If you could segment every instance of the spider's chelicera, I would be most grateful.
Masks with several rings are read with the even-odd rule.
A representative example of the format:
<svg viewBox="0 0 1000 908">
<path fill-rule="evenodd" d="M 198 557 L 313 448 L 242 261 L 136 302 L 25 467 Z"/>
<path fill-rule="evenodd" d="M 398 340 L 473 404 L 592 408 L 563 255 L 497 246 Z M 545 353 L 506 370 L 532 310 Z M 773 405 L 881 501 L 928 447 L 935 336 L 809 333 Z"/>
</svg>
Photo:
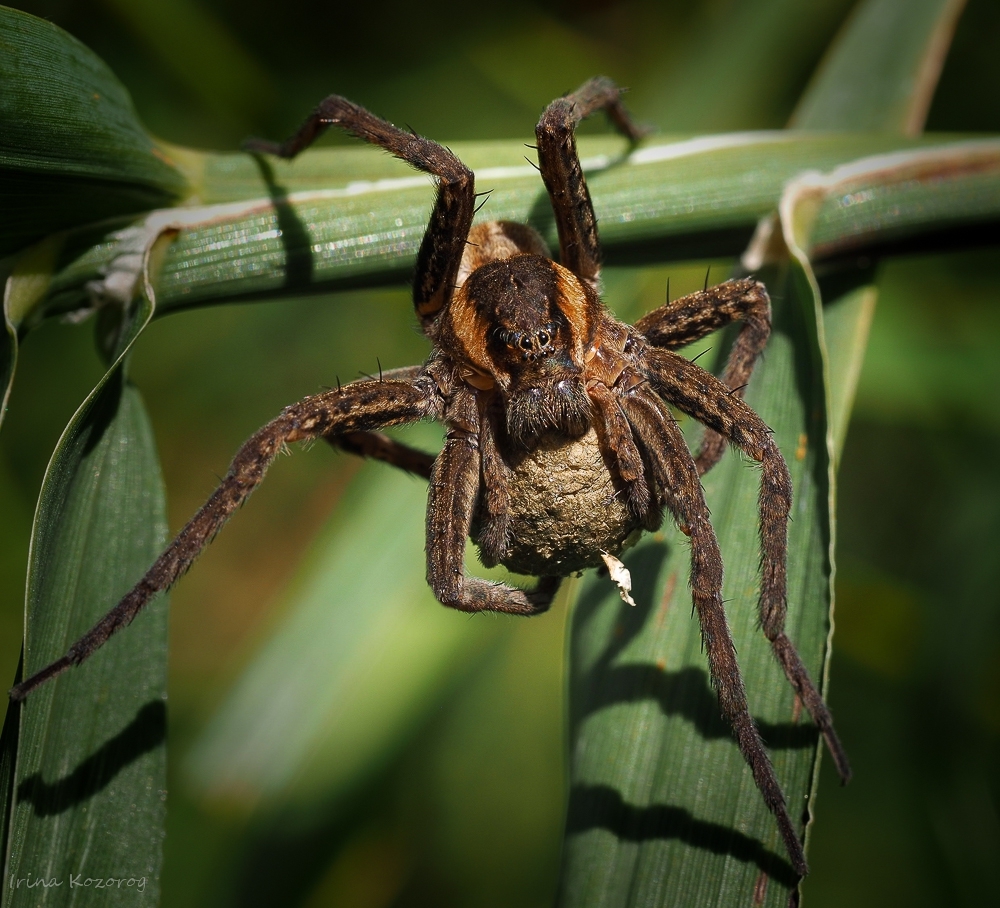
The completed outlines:
<svg viewBox="0 0 1000 908">
<path fill-rule="evenodd" d="M 825 704 L 783 628 L 786 609 L 786 541 L 792 489 L 788 470 L 767 426 L 741 398 L 770 330 L 770 303 L 762 283 L 737 279 L 673 301 L 629 326 L 615 319 L 599 298 L 600 251 L 596 220 L 575 145 L 574 132 L 580 120 L 602 109 L 630 139 L 640 138 L 612 82 L 598 77 L 547 107 L 536 128 L 539 168 L 553 206 L 559 242 L 559 262 L 553 261 L 543 239 L 530 226 L 498 220 L 472 226 L 476 203 L 474 176 L 446 147 L 397 128 L 339 96 L 327 97 L 294 136 L 281 145 L 252 139 L 246 150 L 292 158 L 332 124 L 382 148 L 438 180 L 436 202 L 418 255 L 413 293 L 417 316 L 433 348 L 426 362 L 312 396 L 289 407 L 242 445 L 221 485 L 134 588 L 62 658 L 11 690 L 15 700 L 92 653 L 181 575 L 257 485 L 284 444 L 322 437 L 337 446 L 429 478 L 426 545 L 428 581 L 440 603 L 462 611 L 536 615 L 548 609 L 561 578 L 619 552 L 638 530 L 658 528 L 667 509 L 691 540 L 691 587 L 713 684 L 757 785 L 775 816 L 796 873 L 806 873 L 805 857 L 767 754 L 751 718 L 721 597 L 723 565 L 699 478 L 720 459 L 728 441 L 761 465 L 760 526 L 762 553 L 760 623 L 786 675 L 820 729 L 845 782 L 851 772 Z M 736 320 L 743 321 L 721 380 L 673 351 Z M 465 576 L 462 556 L 470 534 L 487 566 L 498 564 L 541 579 L 531 591 Z M 425 419 L 437 419 L 447 427 L 443 449 L 432 458 L 376 431 Z M 667 405 L 687 413 L 708 427 L 699 455 L 693 458 Z"/>
</svg>

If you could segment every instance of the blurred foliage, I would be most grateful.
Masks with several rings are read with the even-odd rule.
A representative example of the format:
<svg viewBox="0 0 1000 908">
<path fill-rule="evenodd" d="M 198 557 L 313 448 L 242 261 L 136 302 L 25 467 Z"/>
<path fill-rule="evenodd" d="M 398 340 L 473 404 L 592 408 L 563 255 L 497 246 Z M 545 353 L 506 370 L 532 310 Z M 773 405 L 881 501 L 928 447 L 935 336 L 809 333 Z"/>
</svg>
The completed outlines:
<svg viewBox="0 0 1000 908">
<path fill-rule="evenodd" d="M 992 868 L 1000 851 L 1000 822 L 997 811 L 1000 758 L 1000 568 L 993 553 L 1000 542 L 1000 439 L 995 398 L 989 393 L 1000 339 L 1000 252 L 990 250 L 890 261 L 881 267 L 879 304 L 840 475 L 838 596 L 831 704 L 850 746 L 856 779 L 842 791 L 826 766 L 821 779 L 819 815 L 811 850 L 813 872 L 805 891 L 818 907 L 854 904 L 988 904 L 996 895 Z"/>
<path fill-rule="evenodd" d="M 880 299 L 840 477 L 838 607 L 831 702 L 855 765 L 855 781 L 842 791 L 825 765 L 805 896 L 817 906 L 982 904 L 996 893 L 992 866 L 1000 849 L 1000 567 L 1000 410 L 992 393 L 1000 338 L 1000 257 L 994 248 L 886 261 L 879 272 Z M 632 88 L 628 102 L 639 117 L 674 131 L 781 127 L 851 4 L 850 0 L 548 3 L 344 6 L 310 0 L 41 0 L 11 4 L 54 20 L 96 51 L 125 83 L 145 124 L 167 141 L 229 149 L 247 134 L 285 135 L 324 94 L 336 90 L 438 139 L 526 136 L 546 101 L 600 70 Z M 171 788 L 163 903 L 170 905 L 545 905 L 552 899 L 562 818 L 562 610 L 530 624 L 502 623 L 495 645 L 466 667 L 445 704 L 332 820 L 300 825 L 293 816 L 261 816 L 196 798 L 181 775 L 185 754 L 241 667 L 279 619 L 282 590 L 307 544 L 360 466 L 319 447 L 279 463 L 259 493 L 171 597 Z M 403 289 L 200 311 L 155 323 L 140 340 L 131 375 L 149 403 L 168 484 L 171 526 L 178 527 L 205 497 L 236 446 L 283 405 L 340 376 L 418 361 L 426 348 L 414 331 L 407 292 Z M 28 337 L 0 456 L 0 675 L 11 678 L 17 661 L 27 537 L 42 472 L 64 424 L 103 371 L 85 331 L 50 322 Z M 927 130 L 1000 131 L 1000 7 L 992 0 L 969 0 L 932 106 Z M 639 307 L 661 302 L 663 272 L 637 279 Z M 669 269 L 674 295 L 701 286 L 703 267 Z"/>
</svg>

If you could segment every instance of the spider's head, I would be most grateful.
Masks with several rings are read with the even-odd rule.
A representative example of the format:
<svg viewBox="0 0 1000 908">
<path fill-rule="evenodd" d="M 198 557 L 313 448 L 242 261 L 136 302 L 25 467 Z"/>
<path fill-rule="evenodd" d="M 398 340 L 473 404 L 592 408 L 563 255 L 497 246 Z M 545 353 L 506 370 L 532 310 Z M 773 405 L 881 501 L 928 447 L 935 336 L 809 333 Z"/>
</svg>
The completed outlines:
<svg viewBox="0 0 1000 908">
<path fill-rule="evenodd" d="M 590 405 L 583 381 L 583 353 L 590 340 L 595 312 L 602 308 L 596 293 L 566 269 L 541 255 L 525 254 L 483 264 L 469 276 L 453 300 L 450 316 L 451 333 L 461 354 L 475 370 L 490 377 L 505 399 L 508 429 L 512 438 L 528 445 L 549 432 L 574 437 L 585 433 L 591 422 Z"/>
</svg>

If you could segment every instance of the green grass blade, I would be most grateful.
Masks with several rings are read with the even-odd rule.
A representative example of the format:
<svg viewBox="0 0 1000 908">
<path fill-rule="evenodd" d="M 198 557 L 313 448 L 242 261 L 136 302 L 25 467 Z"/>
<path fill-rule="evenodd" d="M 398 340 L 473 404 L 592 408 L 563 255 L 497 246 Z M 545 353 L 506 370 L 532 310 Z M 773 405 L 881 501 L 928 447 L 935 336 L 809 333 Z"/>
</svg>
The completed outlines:
<svg viewBox="0 0 1000 908">
<path fill-rule="evenodd" d="M 812 270 L 807 258 L 828 258 L 866 248 L 875 254 L 911 237 L 945 232 L 955 225 L 954 214 L 960 209 L 963 228 L 970 236 L 995 217 L 994 208 L 1000 196 L 1000 145 L 994 142 L 968 141 L 924 155 L 921 150 L 859 160 L 825 174 L 807 174 L 787 184 L 781 206 L 786 232 L 801 267 Z M 870 262 L 860 264 L 848 257 L 820 271 L 826 285 L 821 314 L 827 337 L 823 354 L 830 366 L 832 451 L 837 459 L 843 444 L 875 303 L 874 270 Z"/>
<path fill-rule="evenodd" d="M 807 128 L 866 128 L 917 136 L 922 128 L 964 0 L 925 0 L 915 3 L 898 0 L 872 0 L 859 6 L 828 56 L 792 118 L 792 125 Z M 828 453 L 830 492 L 830 635 L 833 629 L 836 523 L 836 471 L 844 444 L 878 295 L 873 265 L 847 261 L 811 283 L 814 290 L 828 392 Z M 837 234 L 838 206 L 831 199 L 865 199 L 870 209 L 879 208 L 885 184 L 863 188 L 840 186 L 830 191 L 812 228 L 801 240 L 808 245 L 821 242 L 824 229 Z M 887 182 L 898 186 L 914 176 L 925 185 L 922 204 L 933 210 L 935 198 L 949 191 L 948 178 L 971 162 L 955 160 L 951 169 L 946 166 L 937 174 L 917 167 L 918 174 L 898 166 Z M 1000 189 L 995 162 L 970 180 L 991 198 Z M 830 645 L 824 655 L 823 692 L 829 694 Z M 809 797 L 816 795 L 819 772 L 815 772 Z M 927 224 L 933 224 L 933 211 L 927 210 Z"/>
<path fill-rule="evenodd" d="M 362 150 L 310 152 L 291 164 L 273 164 L 276 199 L 270 198 L 249 156 L 227 156 L 230 183 L 215 186 L 233 196 L 247 191 L 249 198 L 205 206 L 158 211 L 126 229 L 88 228 L 69 237 L 51 286 L 48 310 L 54 313 L 84 309 L 90 305 L 87 286 L 125 263 L 144 234 L 174 225 L 179 230 L 157 282 L 158 313 L 191 306 L 403 281 L 411 269 L 434 194 L 430 181 L 376 151 Z M 609 264 L 626 264 L 740 253 L 759 218 L 773 210 L 785 183 L 804 170 L 829 170 L 858 158 L 916 147 L 913 143 L 889 136 L 821 135 L 763 132 L 649 143 L 622 162 L 625 145 L 614 139 L 580 141 Z M 520 143 L 458 144 L 454 150 L 476 168 L 479 189 L 494 190 L 480 217 L 530 221 L 551 239 L 552 220 L 539 177 L 531 165 L 511 163 L 511 156 L 522 152 Z M 892 220 L 902 236 L 910 220 L 926 231 L 916 199 Z M 978 195 L 975 217 L 997 217 L 1000 204 L 995 197 Z M 949 217 L 960 223 L 969 197 L 951 202 L 944 196 L 941 203 L 955 206 Z"/>
<path fill-rule="evenodd" d="M 146 132 L 137 118 L 127 91 L 95 53 L 51 23 L 19 11 L 0 6 L 0 186 L 0 209 L 5 213 L 0 230 L 0 256 L 54 231 L 82 223 L 168 204 L 186 191 L 185 179 Z"/>
<path fill-rule="evenodd" d="M 1000 195 L 1000 140 L 986 139 L 958 142 L 932 149 L 907 151 L 861 159 L 846 167 L 836 168 L 822 178 L 824 197 L 809 235 L 810 255 L 821 260 L 865 248 L 875 253 L 894 251 L 895 246 L 922 235 L 926 244 L 956 228 L 963 229 L 970 239 L 997 218 Z"/>
<path fill-rule="evenodd" d="M 921 132 L 951 39 L 966 0 L 867 0 L 859 4 L 828 52 L 796 110 L 789 125 L 793 128 L 885 132 L 913 136 Z"/>
<path fill-rule="evenodd" d="M 128 634 L 111 641 L 82 669 L 68 673 L 37 690 L 21 707 L 2 906 L 157 904 L 165 809 L 166 598 L 159 599 L 135 623 Z M 163 486 L 152 432 L 140 396 L 125 378 L 125 361 L 132 343 L 151 319 L 153 306 L 144 294 L 122 326 L 113 365 L 66 428 L 50 462 L 37 507 L 31 547 L 26 606 L 25 675 L 62 655 L 137 579 L 161 549 L 167 535 Z M 96 888 L 95 879 L 115 879 L 114 890 Z"/>
</svg>

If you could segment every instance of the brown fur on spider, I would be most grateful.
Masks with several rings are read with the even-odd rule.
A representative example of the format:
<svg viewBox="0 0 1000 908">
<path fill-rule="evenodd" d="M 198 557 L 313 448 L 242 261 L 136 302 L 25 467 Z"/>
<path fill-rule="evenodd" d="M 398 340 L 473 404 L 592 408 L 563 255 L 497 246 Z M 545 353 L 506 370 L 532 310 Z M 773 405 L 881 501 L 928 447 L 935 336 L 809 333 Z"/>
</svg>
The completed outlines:
<svg viewBox="0 0 1000 908">
<path fill-rule="evenodd" d="M 629 326 L 615 319 L 598 297 L 600 254 L 597 223 L 575 146 L 574 131 L 580 120 L 601 109 L 632 140 L 641 136 L 620 101 L 620 90 L 608 79 L 596 78 L 547 107 L 536 129 L 539 168 L 553 206 L 559 241 L 558 264 L 533 228 L 503 221 L 472 225 L 476 201 L 474 175 L 447 148 L 393 126 L 338 95 L 325 99 L 298 132 L 283 145 L 251 140 L 246 150 L 292 158 L 332 124 L 382 148 L 438 180 L 437 197 L 417 259 L 413 293 L 417 315 L 433 349 L 425 364 L 350 383 L 291 405 L 243 445 L 219 488 L 124 599 L 58 661 L 40 670 L 10 691 L 18 701 L 43 682 L 85 659 L 185 571 L 262 478 L 284 444 L 316 438 L 430 478 L 426 540 L 428 581 L 440 603 L 465 612 L 491 611 L 530 616 L 546 611 L 563 576 L 601 563 L 602 553 L 617 554 L 637 531 L 658 528 L 667 509 L 691 540 L 691 587 L 711 674 L 721 706 L 767 805 L 774 812 L 796 873 L 806 874 L 805 856 L 765 749 L 750 715 L 721 596 L 723 564 L 699 480 L 731 443 L 761 464 L 760 523 L 762 562 L 760 624 L 793 687 L 819 727 L 845 782 L 851 773 L 826 706 L 783 629 L 786 609 L 786 541 L 792 489 L 788 470 L 768 427 L 740 397 L 770 333 L 770 304 L 764 285 L 751 279 L 734 280 L 670 302 Z M 673 351 L 736 320 L 743 322 L 721 380 Z M 446 442 L 436 458 L 414 450 L 375 431 L 430 418 L 446 425 Z M 486 563 L 542 578 L 528 591 L 465 576 L 462 556 L 470 533 Z M 690 454 L 668 404 L 708 427 L 698 458 Z"/>
</svg>

